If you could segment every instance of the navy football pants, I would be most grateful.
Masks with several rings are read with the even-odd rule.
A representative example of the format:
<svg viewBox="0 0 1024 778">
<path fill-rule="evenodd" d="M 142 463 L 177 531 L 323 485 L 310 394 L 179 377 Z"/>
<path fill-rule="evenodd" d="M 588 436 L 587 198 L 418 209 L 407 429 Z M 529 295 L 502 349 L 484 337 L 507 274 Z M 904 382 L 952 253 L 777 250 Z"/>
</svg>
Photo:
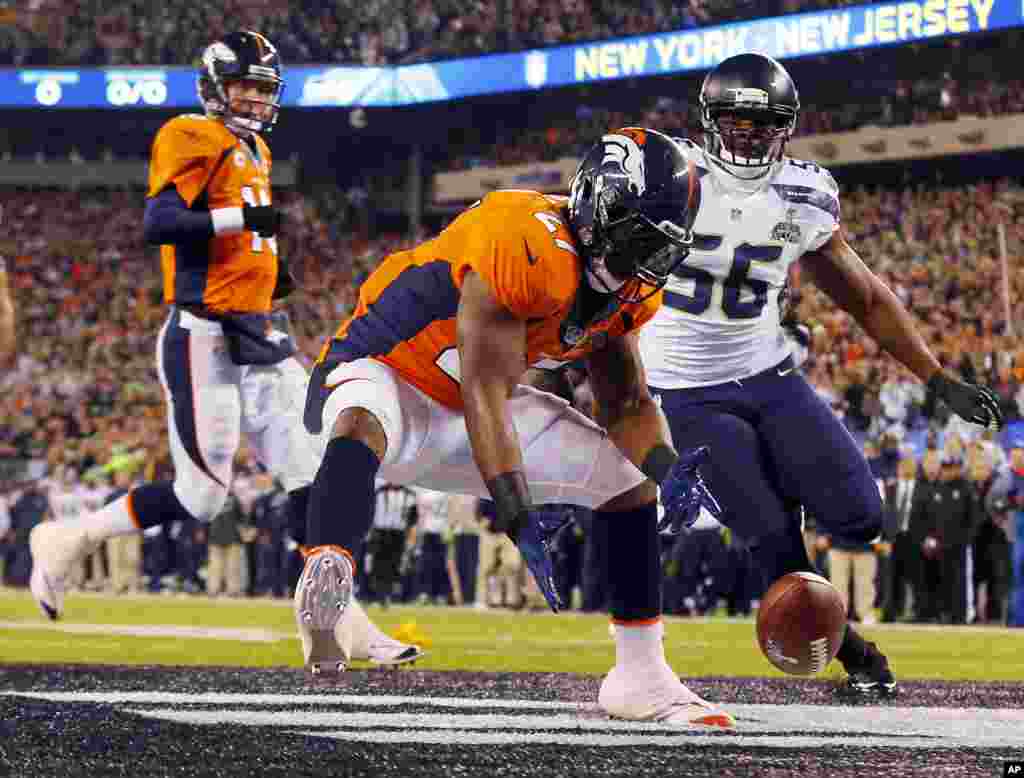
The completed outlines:
<svg viewBox="0 0 1024 778">
<path fill-rule="evenodd" d="M 674 445 L 680 450 L 706 444 L 711 447 L 710 461 L 701 471 L 724 510 L 722 521 L 741 537 L 758 546 L 753 552 L 767 584 L 792 569 L 809 569 L 799 532 L 799 508 L 801 504 L 817 518 L 821 530 L 833 536 L 865 543 L 880 534 L 883 508 L 880 495 L 867 463 L 850 434 L 787 358 L 779 365 L 747 379 L 705 387 L 671 390 L 651 389 L 659 397 L 670 424 Z"/>
</svg>

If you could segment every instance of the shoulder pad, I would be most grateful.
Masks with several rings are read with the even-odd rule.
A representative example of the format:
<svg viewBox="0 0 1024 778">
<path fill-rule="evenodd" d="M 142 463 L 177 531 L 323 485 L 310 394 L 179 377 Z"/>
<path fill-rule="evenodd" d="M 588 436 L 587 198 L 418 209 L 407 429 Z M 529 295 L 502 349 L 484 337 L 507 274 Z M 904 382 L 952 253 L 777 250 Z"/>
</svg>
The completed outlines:
<svg viewBox="0 0 1024 778">
<path fill-rule="evenodd" d="M 194 143 L 201 143 L 205 145 L 214 145 L 222 148 L 234 144 L 234 137 L 221 123 L 198 114 L 184 114 L 175 117 L 166 122 L 157 133 L 157 139 L 173 137 L 182 137 Z"/>
<path fill-rule="evenodd" d="M 786 202 L 810 206 L 829 215 L 834 222 L 839 220 L 840 206 L 838 184 L 829 172 L 815 163 L 786 157 L 783 161 L 771 185 L 772 189 Z"/>
</svg>

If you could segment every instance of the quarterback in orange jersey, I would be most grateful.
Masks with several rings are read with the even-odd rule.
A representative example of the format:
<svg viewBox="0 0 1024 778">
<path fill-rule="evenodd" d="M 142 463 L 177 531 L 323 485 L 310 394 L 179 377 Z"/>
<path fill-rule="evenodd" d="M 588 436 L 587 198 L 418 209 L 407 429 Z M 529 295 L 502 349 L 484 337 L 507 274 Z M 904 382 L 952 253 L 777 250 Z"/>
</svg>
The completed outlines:
<svg viewBox="0 0 1024 778">
<path fill-rule="evenodd" d="M 226 502 L 233 475 L 233 462 L 244 430 L 258 459 L 272 473 L 283 477 L 288 459 L 314 455 L 300 421 L 307 377 L 285 328 L 275 326 L 271 302 L 291 292 L 291 279 L 276 251 L 280 217 L 270 198 L 271 152 L 259 133 L 269 132 L 277 120 L 284 83 L 277 49 L 262 34 L 243 30 L 227 35 L 203 50 L 196 86 L 205 114 L 176 116 L 161 128 L 153 141 L 144 228 L 147 243 L 159 245 L 168 315 L 157 342 L 157 366 L 167 401 L 170 448 L 175 468 L 175 481 L 144 484 L 97 512 L 75 522 L 47 522 L 37 527 L 30 540 L 34 559 L 31 589 L 45 614 L 57 619 L 63 607 L 63 583 L 71 564 L 110 537 L 180 520 L 212 521 Z M 385 663 L 414 660 L 420 651 L 381 636 L 357 606 L 350 618 L 353 644 L 375 647 L 365 658 Z"/>
<path fill-rule="evenodd" d="M 375 479 L 491 498 L 496 506 L 499 527 L 513 539 L 553 610 L 560 608 L 547 543 L 562 522 L 534 507 L 546 503 L 573 503 L 596 509 L 596 521 L 617 553 L 608 571 L 618 659 L 602 686 L 600 702 L 611 716 L 730 727 L 733 719 L 684 687 L 663 655 L 657 505 L 659 483 L 667 508 L 696 515 L 702 503 L 714 507 L 714 499 L 701 485 L 693 451 L 681 456 L 672 448 L 665 420 L 647 390 L 636 342 L 636 330 L 656 312 L 667 276 L 686 258 L 700 201 L 700 179 L 670 138 L 652 131 L 628 127 L 604 136 L 587 154 L 573 180 L 568 200 L 522 191 L 496 191 L 463 213 L 435 239 L 387 258 L 362 286 L 356 311 L 324 347 L 310 379 L 303 421 L 320 446 L 318 471 L 310 474 L 306 542 L 310 549 L 295 595 L 296 618 L 307 664 L 316 670 L 337 657 L 334 625 L 351 594 L 353 567 L 350 551 L 367 534 L 372 518 Z M 520 383 L 527 367 L 586 359 L 597 402 L 597 424 L 571 408 L 568 402 Z"/>
</svg>

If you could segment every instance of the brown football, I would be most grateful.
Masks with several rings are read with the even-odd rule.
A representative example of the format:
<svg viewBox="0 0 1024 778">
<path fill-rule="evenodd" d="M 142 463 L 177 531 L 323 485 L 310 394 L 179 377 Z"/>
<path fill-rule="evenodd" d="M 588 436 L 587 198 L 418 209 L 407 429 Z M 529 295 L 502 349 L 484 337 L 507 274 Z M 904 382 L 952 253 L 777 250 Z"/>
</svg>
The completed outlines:
<svg viewBox="0 0 1024 778">
<path fill-rule="evenodd" d="M 767 659 L 782 672 L 793 675 L 811 675 L 821 672 L 835 656 L 839 649 L 847 624 L 846 607 L 837 589 L 826 579 L 813 573 L 799 572 L 785 575 L 773 583 L 764 596 L 757 614 L 756 630 L 760 649 Z"/>
</svg>

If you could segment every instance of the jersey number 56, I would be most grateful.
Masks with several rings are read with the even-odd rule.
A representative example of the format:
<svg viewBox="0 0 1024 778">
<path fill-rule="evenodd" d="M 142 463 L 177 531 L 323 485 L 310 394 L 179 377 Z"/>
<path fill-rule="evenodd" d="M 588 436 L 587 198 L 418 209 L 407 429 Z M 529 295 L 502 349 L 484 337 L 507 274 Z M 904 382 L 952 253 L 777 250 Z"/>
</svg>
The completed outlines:
<svg viewBox="0 0 1024 778">
<path fill-rule="evenodd" d="M 783 247 L 775 245 L 754 245 L 745 243 L 736 247 L 728 275 L 722 283 L 721 308 L 729 319 L 751 319 L 759 317 L 768 299 L 769 282 L 748 277 L 753 262 L 773 262 L 781 259 Z M 712 304 L 715 276 L 705 269 L 683 264 L 672 273 L 678 278 L 695 281 L 692 295 L 669 290 L 664 291 L 664 305 L 696 316 L 706 312 Z M 752 293 L 752 298 L 743 300 L 742 294 L 744 287 Z"/>
</svg>

